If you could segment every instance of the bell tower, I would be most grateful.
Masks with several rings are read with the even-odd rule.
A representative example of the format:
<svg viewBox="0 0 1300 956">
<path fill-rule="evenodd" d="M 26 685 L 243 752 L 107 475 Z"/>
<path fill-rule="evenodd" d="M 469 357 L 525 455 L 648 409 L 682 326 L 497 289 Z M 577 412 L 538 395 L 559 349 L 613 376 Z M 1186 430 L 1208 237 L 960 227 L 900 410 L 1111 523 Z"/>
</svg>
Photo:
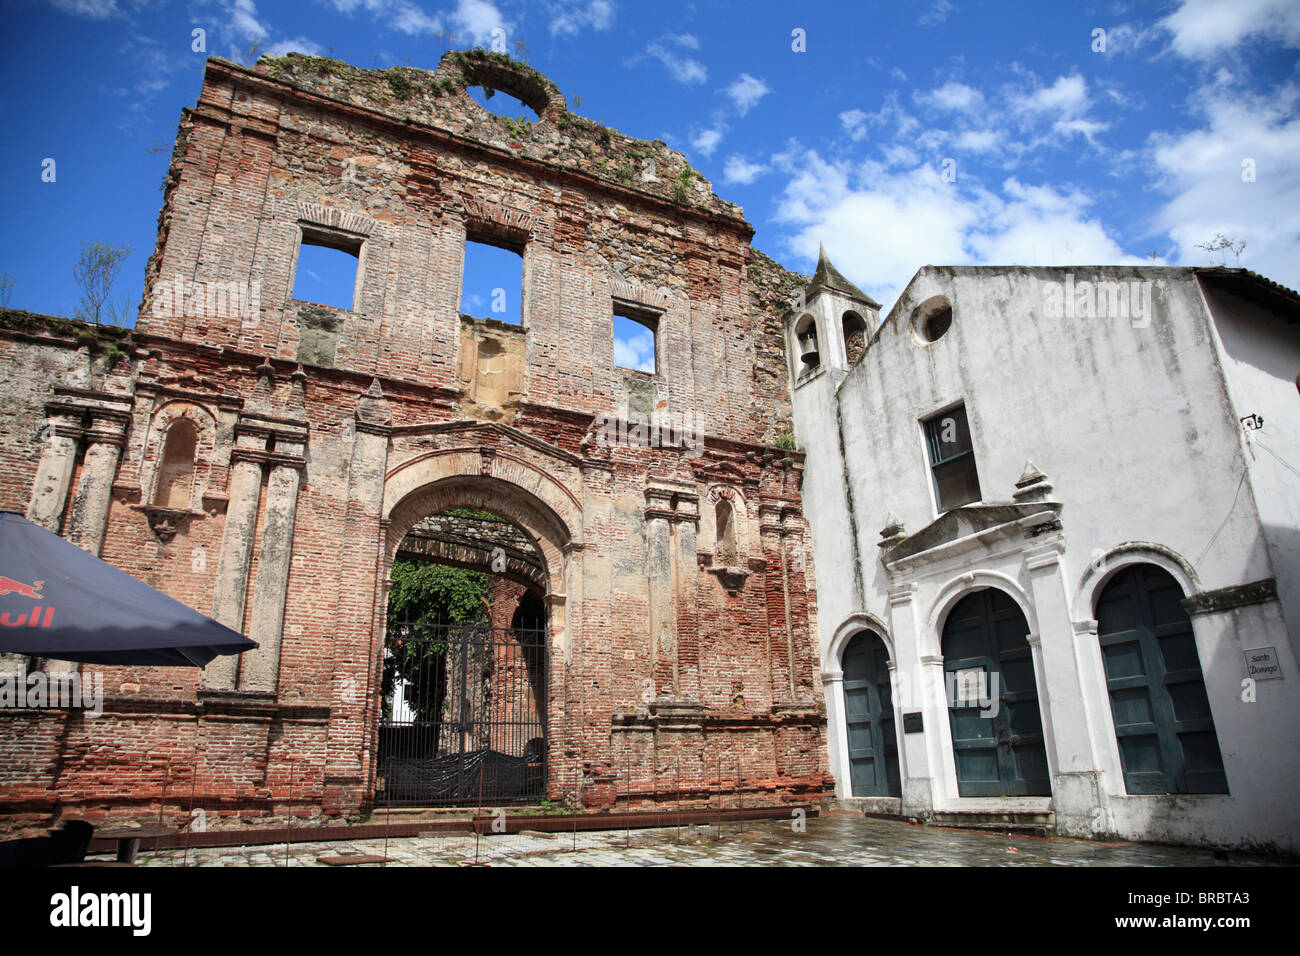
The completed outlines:
<svg viewBox="0 0 1300 956">
<path fill-rule="evenodd" d="M 879 304 L 841 274 L 831 263 L 823 246 L 819 246 L 819 257 L 816 271 L 791 316 L 787 329 L 792 379 L 796 384 L 828 369 L 838 382 L 864 353 L 879 324 Z"/>
</svg>

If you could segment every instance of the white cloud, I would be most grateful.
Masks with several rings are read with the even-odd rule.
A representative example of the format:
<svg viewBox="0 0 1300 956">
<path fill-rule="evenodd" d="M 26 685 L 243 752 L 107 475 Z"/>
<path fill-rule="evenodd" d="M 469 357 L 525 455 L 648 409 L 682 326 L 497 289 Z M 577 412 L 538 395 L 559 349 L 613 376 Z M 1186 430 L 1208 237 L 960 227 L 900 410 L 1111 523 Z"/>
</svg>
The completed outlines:
<svg viewBox="0 0 1300 956">
<path fill-rule="evenodd" d="M 1198 89 L 1192 98 L 1205 118 L 1203 127 L 1183 134 L 1154 134 L 1149 141 L 1161 188 L 1171 197 L 1154 216 L 1153 228 L 1169 235 L 1178 246 L 1178 260 L 1184 264 L 1205 265 L 1213 262 L 1197 245 L 1221 232 L 1235 240 L 1248 242 L 1240 263 L 1292 288 L 1300 286 L 1300 170 L 1294 159 L 1300 152 L 1300 86 L 1291 83 L 1265 93 L 1249 94 L 1231 86 L 1215 85 Z M 1243 160 L 1253 160 L 1255 182 L 1243 182 Z"/>
<path fill-rule="evenodd" d="M 856 108 L 839 113 L 839 119 L 850 139 L 855 142 L 859 141 L 867 136 L 866 124 L 869 117 L 864 111 Z"/>
<path fill-rule="evenodd" d="M 318 44 L 303 37 L 282 40 L 269 46 L 265 52 L 273 56 L 282 56 L 290 52 L 296 52 L 309 55 L 320 55 L 324 49 Z"/>
<path fill-rule="evenodd" d="M 60 11 L 71 15 L 86 17 L 92 19 L 106 19 L 118 13 L 115 0 L 51 0 L 52 7 Z"/>
<path fill-rule="evenodd" d="M 226 5 L 226 10 L 230 18 L 228 25 L 229 29 L 237 36 L 245 40 L 254 41 L 262 39 L 269 33 L 268 29 L 258 20 L 256 5 L 252 0 L 230 0 Z"/>
<path fill-rule="evenodd" d="M 461 36 L 469 39 L 478 45 L 486 46 L 491 44 L 493 32 L 499 30 L 504 34 L 507 28 L 500 13 L 490 0 L 458 0 L 456 8 L 450 15 L 451 22 L 458 28 L 456 32 Z"/>
<path fill-rule="evenodd" d="M 1193 59 L 1208 59 L 1221 52 L 1232 49 L 1247 39 L 1267 38 L 1278 41 L 1288 47 L 1300 47 L 1300 4 L 1292 0 L 1183 0 L 1181 7 L 1159 21 L 1159 25 L 1172 34 L 1171 48 L 1182 56 Z"/>
<path fill-rule="evenodd" d="M 1076 73 L 1068 77 L 1062 75 L 1049 87 L 1039 87 L 1027 95 L 1013 97 L 1013 106 L 1021 111 L 1037 113 L 1057 113 L 1064 117 L 1075 117 L 1086 111 L 1089 104 L 1086 82 L 1082 76 Z"/>
<path fill-rule="evenodd" d="M 1147 27 L 1125 23 L 1114 27 L 1106 28 L 1106 53 L 1127 53 L 1135 51 L 1160 37 L 1162 31 L 1157 27 Z"/>
<path fill-rule="evenodd" d="M 360 9 L 365 11 L 388 27 L 407 35 L 434 34 L 444 29 L 440 17 L 430 15 L 420 6 L 410 0 L 329 0 L 335 9 L 346 14 L 351 14 Z"/>
<path fill-rule="evenodd" d="M 848 111 L 851 123 L 864 123 L 870 127 L 880 127 L 891 132 L 897 138 L 908 138 L 919 125 L 919 121 L 905 110 L 901 105 L 897 91 L 890 91 L 885 97 L 881 108 L 873 113 L 866 113 L 857 109 Z M 844 114 L 841 114 L 841 122 L 845 123 Z"/>
<path fill-rule="evenodd" d="M 1062 191 L 1050 186 L 1027 186 L 1015 179 L 1005 180 L 999 192 L 944 181 L 937 167 L 921 165 L 899 168 L 872 161 L 860 163 L 826 162 L 815 152 L 791 150 L 784 154 L 790 176 L 777 209 L 776 219 L 788 226 L 787 245 L 794 254 L 811 262 L 823 241 L 843 273 L 884 302 L 892 301 L 919 267 L 925 264 L 1054 264 L 1141 261 L 1127 254 L 1088 208 L 1090 200 L 1078 191 Z"/>
<path fill-rule="evenodd" d="M 614 339 L 614 362 L 620 367 L 649 372 L 655 372 L 654 343 L 654 335 L 648 330 L 639 330 L 631 333 L 627 338 L 622 338 L 616 333 Z"/>
<path fill-rule="evenodd" d="M 769 169 L 766 165 L 750 162 L 738 154 L 733 154 L 726 161 L 723 174 L 725 182 L 748 185 L 754 182 L 757 177 Z"/>
<path fill-rule="evenodd" d="M 957 136 L 955 142 L 960 149 L 967 152 L 986 153 L 995 151 L 1001 143 L 1001 136 L 993 130 L 967 130 Z"/>
<path fill-rule="evenodd" d="M 920 103 L 955 112 L 968 111 L 983 105 L 983 95 L 977 90 L 960 82 L 950 81 L 943 86 L 928 92 L 918 92 L 913 97 Z"/>
<path fill-rule="evenodd" d="M 923 26 L 936 26 L 944 22 L 953 8 L 952 0 L 935 0 L 934 4 L 920 17 L 918 22 Z"/>
<path fill-rule="evenodd" d="M 1109 129 L 1109 123 L 1080 119 L 1057 121 L 1053 128 L 1058 132 L 1082 135 L 1091 143 L 1097 133 Z"/>
<path fill-rule="evenodd" d="M 689 84 L 703 83 L 707 78 L 707 70 L 699 61 L 670 48 L 669 44 L 686 49 L 699 50 L 699 40 L 692 35 L 670 35 L 648 45 L 646 52 L 660 61 L 668 71 L 670 76 L 678 82 Z"/>
<path fill-rule="evenodd" d="M 921 161 L 917 153 L 908 146 L 901 144 L 893 144 L 882 149 L 882 154 L 886 164 L 890 166 L 911 167 L 919 165 Z"/>
<path fill-rule="evenodd" d="M 743 73 L 726 88 L 726 93 L 732 100 L 740 114 L 745 115 L 764 96 L 771 92 L 768 86 L 760 79 L 754 77 L 747 73 Z"/>
<path fill-rule="evenodd" d="M 701 131 L 692 138 L 691 145 L 705 157 L 711 156 L 721 141 L 725 132 L 723 127 L 713 127 Z"/>
<path fill-rule="evenodd" d="M 551 18 L 548 31 L 553 35 L 575 35 L 587 26 L 598 31 L 608 30 L 613 25 L 615 12 L 611 0 L 567 0 L 550 6 Z"/>
<path fill-rule="evenodd" d="M 1031 150 L 1041 146 L 1066 147 L 1077 136 L 1082 136 L 1092 145 L 1097 146 L 1095 139 L 1097 134 L 1110 128 L 1110 123 L 1087 118 L 1092 102 L 1087 83 L 1081 74 L 1075 73 L 1068 76 L 1060 76 L 1049 86 L 1044 86 L 1031 76 L 1032 88 L 1009 88 L 1003 91 L 1011 114 L 1007 121 L 1016 121 L 1022 130 L 1032 131 L 1032 141 L 1025 147 L 1018 143 L 1008 143 L 1008 147 L 1021 151 L 1026 148 Z"/>
</svg>

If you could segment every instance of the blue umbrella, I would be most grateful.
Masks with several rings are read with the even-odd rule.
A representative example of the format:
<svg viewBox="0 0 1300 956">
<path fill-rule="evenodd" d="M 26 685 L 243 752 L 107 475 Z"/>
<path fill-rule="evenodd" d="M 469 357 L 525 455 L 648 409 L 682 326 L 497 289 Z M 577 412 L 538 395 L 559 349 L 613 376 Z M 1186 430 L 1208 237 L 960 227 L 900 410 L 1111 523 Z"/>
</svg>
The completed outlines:
<svg viewBox="0 0 1300 956">
<path fill-rule="evenodd" d="M 103 665 L 204 666 L 218 655 L 233 655 L 258 647 L 257 643 L 153 588 L 17 514 L 0 511 L 0 652 Z"/>
</svg>

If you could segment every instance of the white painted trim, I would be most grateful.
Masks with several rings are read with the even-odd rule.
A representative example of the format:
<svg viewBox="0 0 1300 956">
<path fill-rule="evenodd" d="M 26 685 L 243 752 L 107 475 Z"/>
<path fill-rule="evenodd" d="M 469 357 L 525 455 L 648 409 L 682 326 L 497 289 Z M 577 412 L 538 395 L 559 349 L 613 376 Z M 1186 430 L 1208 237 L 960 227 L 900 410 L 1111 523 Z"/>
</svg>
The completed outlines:
<svg viewBox="0 0 1300 956">
<path fill-rule="evenodd" d="M 1119 571 L 1136 564 L 1151 564 L 1166 570 L 1179 584 L 1186 598 L 1203 590 L 1195 568 L 1184 557 L 1168 547 L 1150 542 L 1126 542 L 1108 550 L 1099 560 L 1092 560 L 1078 582 L 1073 608 L 1076 619 L 1090 619 L 1095 617 L 1094 601 L 1104 587 Z"/>
<path fill-rule="evenodd" d="M 954 605 L 968 594 L 981 589 L 991 587 L 1003 590 L 1018 604 L 1027 622 L 1030 634 L 1038 634 L 1040 630 L 1032 601 L 1020 583 L 1014 578 L 1001 572 L 986 570 L 966 571 L 956 575 L 940 588 L 927 617 L 926 633 L 922 637 L 922 654 L 928 653 L 942 658 L 941 634 L 946 617 Z"/>
<path fill-rule="evenodd" d="M 868 612 L 855 612 L 847 617 L 836 629 L 828 647 L 826 660 L 828 665 L 837 668 L 842 674 L 842 656 L 849 640 L 857 633 L 864 630 L 874 631 L 884 642 L 891 664 L 897 660 L 894 644 L 887 627 L 881 619 Z"/>
</svg>

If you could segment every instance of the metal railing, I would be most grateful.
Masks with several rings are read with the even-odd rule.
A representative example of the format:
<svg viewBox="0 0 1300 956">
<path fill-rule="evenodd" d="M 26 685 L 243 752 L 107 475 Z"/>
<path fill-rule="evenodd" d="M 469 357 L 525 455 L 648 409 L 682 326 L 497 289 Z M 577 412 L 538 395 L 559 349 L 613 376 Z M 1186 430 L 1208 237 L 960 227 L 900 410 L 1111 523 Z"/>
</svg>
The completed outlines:
<svg viewBox="0 0 1300 956">
<path fill-rule="evenodd" d="M 391 621 L 386 643 L 384 712 L 380 723 L 377 799 L 378 806 L 455 806 L 536 802 L 546 795 L 546 629 L 496 628 L 485 625 L 426 625 Z"/>
</svg>

